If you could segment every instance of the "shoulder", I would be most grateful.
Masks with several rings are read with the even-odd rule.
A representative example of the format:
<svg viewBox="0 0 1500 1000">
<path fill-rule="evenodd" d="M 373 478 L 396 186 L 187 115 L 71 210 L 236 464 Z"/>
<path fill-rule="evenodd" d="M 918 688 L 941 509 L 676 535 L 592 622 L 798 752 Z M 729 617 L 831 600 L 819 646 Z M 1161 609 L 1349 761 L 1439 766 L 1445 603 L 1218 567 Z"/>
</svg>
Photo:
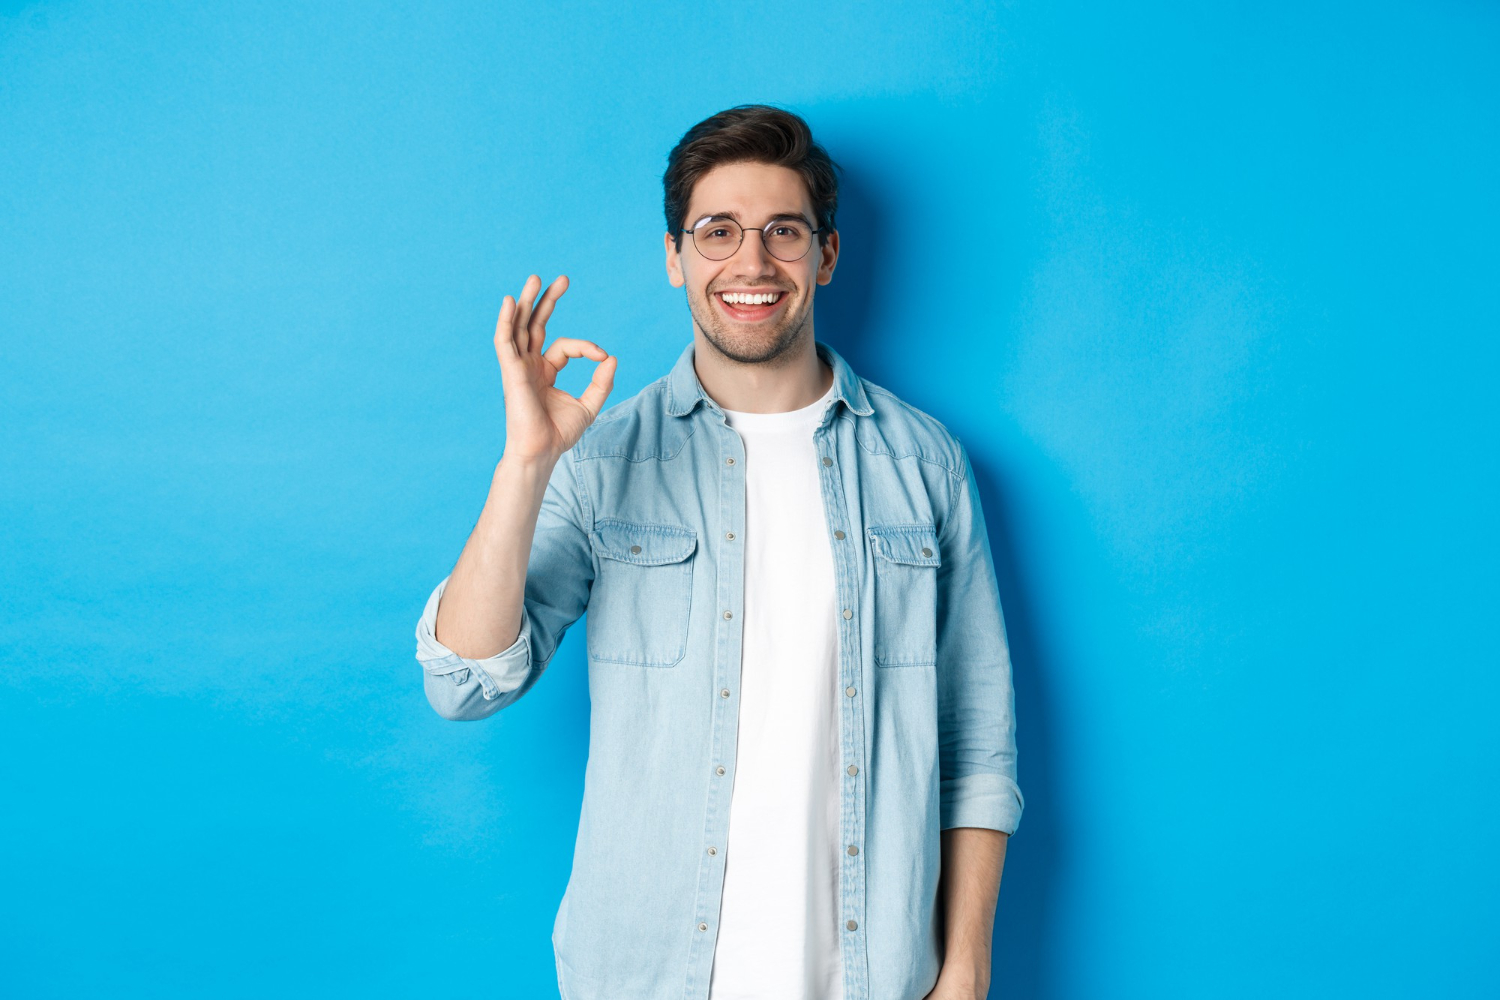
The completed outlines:
<svg viewBox="0 0 1500 1000">
<path fill-rule="evenodd" d="M 860 379 L 873 413 L 856 423 L 859 446 L 872 453 L 885 454 L 897 459 L 911 457 L 941 466 L 955 479 L 963 477 L 967 459 L 962 445 L 956 435 L 937 418 L 902 399 L 890 390 L 861 377 Z"/>
<path fill-rule="evenodd" d="M 668 375 L 663 375 L 631 396 L 605 408 L 585 431 L 572 450 L 575 461 L 608 458 L 621 458 L 631 461 L 672 458 L 680 451 L 692 433 L 694 421 L 672 417 L 667 411 Z"/>
</svg>

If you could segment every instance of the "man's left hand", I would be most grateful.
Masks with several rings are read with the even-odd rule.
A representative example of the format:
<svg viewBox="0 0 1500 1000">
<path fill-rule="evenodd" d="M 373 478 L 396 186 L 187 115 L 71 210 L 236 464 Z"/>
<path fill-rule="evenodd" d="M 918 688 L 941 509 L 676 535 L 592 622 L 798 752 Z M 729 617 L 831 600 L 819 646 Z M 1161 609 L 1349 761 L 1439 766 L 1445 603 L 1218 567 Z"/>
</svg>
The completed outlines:
<svg viewBox="0 0 1500 1000">
<path fill-rule="evenodd" d="M 988 975 L 981 975 L 980 970 L 967 970 L 961 973 L 946 963 L 933 990 L 922 1000 L 987 1000 L 989 989 Z"/>
</svg>

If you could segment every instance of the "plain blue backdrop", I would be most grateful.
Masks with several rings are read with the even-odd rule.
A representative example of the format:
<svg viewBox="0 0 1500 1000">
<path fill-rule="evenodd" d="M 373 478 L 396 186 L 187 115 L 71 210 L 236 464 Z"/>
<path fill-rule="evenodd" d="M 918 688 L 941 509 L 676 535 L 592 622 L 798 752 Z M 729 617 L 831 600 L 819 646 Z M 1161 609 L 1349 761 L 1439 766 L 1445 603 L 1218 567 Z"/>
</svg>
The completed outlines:
<svg viewBox="0 0 1500 1000">
<path fill-rule="evenodd" d="M 569 870 L 586 753 L 587 695 L 581 623 L 537 690 L 482 724 L 446 723 L 426 705 L 411 632 L 429 591 L 458 557 L 503 444 L 503 403 L 491 339 L 500 300 L 532 273 L 573 278 L 550 332 L 593 338 L 621 357 L 613 404 L 665 372 L 691 336 L 685 302 L 663 275 L 660 177 L 669 148 L 690 124 L 730 104 L 767 100 L 799 110 L 845 169 L 841 266 L 817 299 L 817 331 L 863 374 L 941 419 L 970 448 L 990 525 L 1014 659 L 1025 819 L 1010 848 L 997 919 L 994 998 L 1489 997 L 1500 995 L 1500 754 L 1495 493 L 1500 194 L 1500 13 L 1493 4 L 888 3 L 123 5 L 78 2 L 0 7 L 0 993 L 7 997 L 556 997 L 549 933 Z M 577 393 L 593 365 L 577 361 L 563 384 Z"/>
</svg>

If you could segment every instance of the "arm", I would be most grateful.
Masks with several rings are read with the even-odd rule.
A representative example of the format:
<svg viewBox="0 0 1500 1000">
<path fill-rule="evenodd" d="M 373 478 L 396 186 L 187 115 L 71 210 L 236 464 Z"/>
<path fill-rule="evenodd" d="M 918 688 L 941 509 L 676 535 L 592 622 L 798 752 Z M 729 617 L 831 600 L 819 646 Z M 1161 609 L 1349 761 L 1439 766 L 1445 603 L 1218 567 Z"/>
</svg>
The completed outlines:
<svg viewBox="0 0 1500 1000">
<path fill-rule="evenodd" d="M 452 720 L 473 721 L 486 718 L 517 700 L 535 683 L 555 652 L 569 626 L 586 611 L 593 579 L 593 558 L 589 535 L 592 519 L 574 473 L 571 452 L 555 463 L 543 487 L 539 508 L 529 509 L 524 539 L 517 624 L 505 626 L 511 638 L 497 653 L 487 656 L 461 655 L 471 652 L 445 631 L 441 642 L 438 636 L 443 614 L 458 603 L 451 600 L 459 570 L 440 581 L 429 598 L 416 630 L 417 658 L 424 670 L 424 684 L 429 703 L 440 716 Z M 486 530 L 483 515 L 464 552 L 487 557 Z M 477 572 L 480 591 L 492 589 L 495 572 L 480 558 Z M 485 514 L 493 512 L 500 489 L 493 489 Z M 499 522 L 506 512 L 501 511 L 493 520 Z"/>
<path fill-rule="evenodd" d="M 570 462 L 560 461 L 599 412 L 612 386 L 616 360 L 590 341 L 558 337 L 543 354 L 546 322 L 568 283 L 560 276 L 537 302 L 540 280 L 530 276 L 518 301 L 506 295 L 496 330 L 495 347 L 502 373 L 506 411 L 506 442 L 483 511 L 451 574 L 433 591 L 417 629 L 418 658 L 424 669 L 427 694 L 435 710 L 449 719 L 483 719 L 525 692 L 550 657 L 565 630 L 586 608 L 591 564 L 587 534 L 590 522 Z M 570 358 L 586 356 L 600 362 L 587 389 L 576 399 L 553 387 L 557 374 Z"/>
<path fill-rule="evenodd" d="M 1017 781 L 1014 703 L 1009 650 L 987 530 L 967 452 L 959 445 L 960 467 L 951 508 L 938 536 L 941 557 L 938 572 L 937 647 L 937 692 L 941 829 L 976 827 L 1012 834 L 1018 826 L 1024 803 Z"/>
<path fill-rule="evenodd" d="M 447 581 L 446 596 L 439 606 L 434 635 L 455 653 L 472 658 L 488 658 L 512 645 L 520 635 L 527 565 L 546 487 L 556 463 L 545 458 L 512 457 L 508 447 L 497 466 L 483 510 Z"/>
<path fill-rule="evenodd" d="M 960 467 L 955 496 L 940 533 L 937 682 L 942 871 L 939 903 L 945 926 L 945 960 L 932 1000 L 986 996 L 990 978 L 990 953 L 996 904 L 1008 838 L 1018 827 L 1024 802 L 1017 782 L 1014 706 L 1009 649 L 985 521 L 967 452 L 959 445 Z"/>
<path fill-rule="evenodd" d="M 928 1000 L 967 1000 L 987 997 L 991 975 L 991 947 L 995 914 L 1008 835 L 998 831 L 981 828 L 952 828 L 941 831 L 941 868 L 939 898 L 944 927 L 944 959 L 938 982 Z"/>
</svg>

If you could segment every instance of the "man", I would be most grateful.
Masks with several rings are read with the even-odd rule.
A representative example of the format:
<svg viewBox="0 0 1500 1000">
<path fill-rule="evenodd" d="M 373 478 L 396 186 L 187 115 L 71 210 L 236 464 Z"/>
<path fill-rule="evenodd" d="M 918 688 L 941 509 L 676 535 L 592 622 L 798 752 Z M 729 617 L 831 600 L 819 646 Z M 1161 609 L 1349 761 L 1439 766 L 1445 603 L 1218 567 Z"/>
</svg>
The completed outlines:
<svg viewBox="0 0 1500 1000">
<path fill-rule="evenodd" d="M 518 299 L 504 298 L 495 341 L 504 386 L 506 443 L 483 511 L 451 574 L 433 591 L 416 631 L 427 698 L 448 719 L 480 720 L 513 703 L 538 680 L 568 627 L 587 611 L 591 738 L 574 866 L 552 933 L 561 995 L 568 1000 L 951 1000 L 987 996 L 993 920 L 1006 842 L 1020 818 L 1008 649 L 982 511 L 965 449 L 939 422 L 857 375 L 813 334 L 814 289 L 831 281 L 838 254 L 836 168 L 799 117 L 771 106 L 737 106 L 693 126 L 671 152 L 665 178 L 667 277 L 686 292 L 694 336 L 669 373 L 601 415 L 617 361 L 593 341 L 559 336 L 543 351 L 547 323 L 568 282 L 528 279 Z M 573 357 L 600 362 L 578 399 L 553 387 L 557 372 Z"/>
</svg>

